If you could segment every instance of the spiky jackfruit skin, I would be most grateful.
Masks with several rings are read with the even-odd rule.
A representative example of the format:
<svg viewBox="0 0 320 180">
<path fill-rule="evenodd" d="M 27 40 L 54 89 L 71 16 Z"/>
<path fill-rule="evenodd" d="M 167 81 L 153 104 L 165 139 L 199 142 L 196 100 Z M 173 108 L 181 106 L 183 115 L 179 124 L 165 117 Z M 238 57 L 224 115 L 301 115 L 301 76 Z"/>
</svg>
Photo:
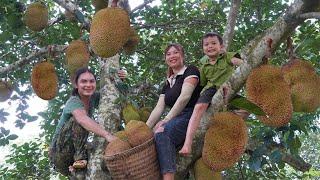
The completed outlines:
<svg viewBox="0 0 320 180">
<path fill-rule="evenodd" d="M 138 109 L 136 108 L 131 104 L 127 104 L 122 110 L 122 115 L 125 121 L 125 124 L 128 124 L 129 121 L 134 120 L 140 120 L 140 117 Z"/>
<path fill-rule="evenodd" d="M 144 122 L 135 120 L 132 120 L 126 125 L 125 130 L 125 131 L 127 135 L 129 144 L 133 147 L 135 147 L 149 140 L 153 137 L 153 133 L 152 131 Z"/>
<path fill-rule="evenodd" d="M 297 83 L 291 87 L 292 98 L 293 110 L 296 112 L 313 112 L 317 110 L 318 107 L 319 109 L 320 103 L 320 87 L 319 89 L 320 82 L 320 78 L 317 79 L 313 82 Z"/>
<path fill-rule="evenodd" d="M 194 166 L 194 170 L 195 178 L 197 180 L 222 180 L 222 177 L 221 172 L 215 172 L 210 169 L 207 165 L 205 165 L 201 157 L 195 162 Z"/>
<path fill-rule="evenodd" d="M 92 0 L 92 4 L 95 8 L 96 11 L 99 11 L 100 10 L 108 7 L 108 0 Z"/>
<path fill-rule="evenodd" d="M 105 58 L 111 57 L 117 54 L 122 47 L 127 42 L 130 31 L 130 23 L 128 14 L 124 9 L 111 7 L 102 9 L 95 14 L 92 20 L 90 31 L 90 43 L 94 52 L 98 55 Z"/>
<path fill-rule="evenodd" d="M 4 81 L 0 80 L 0 102 L 3 102 L 9 99 L 13 91 L 13 87 L 11 83 L 12 82 L 6 81 Z"/>
<path fill-rule="evenodd" d="M 308 82 L 312 81 L 315 76 L 317 76 L 316 72 L 313 66 L 308 62 L 304 60 L 296 59 L 289 61 L 287 64 L 283 65 L 281 69 L 283 73 L 283 75 L 286 81 L 289 85 L 293 85 L 297 83 L 304 82 Z"/>
<path fill-rule="evenodd" d="M 295 59 L 290 61 L 282 67 L 282 71 L 284 75 L 285 79 L 291 88 L 291 94 L 293 107 L 293 111 L 298 112 L 314 112 L 320 105 L 320 90 L 319 86 L 320 82 L 320 78 L 317 74 L 313 66 L 307 61 L 298 59 Z"/>
<path fill-rule="evenodd" d="M 202 152 L 202 158 L 204 163 L 208 166 L 215 171 L 221 171 L 228 168 L 233 166 L 239 159 L 244 152 L 248 139 L 247 128 L 245 123 L 243 119 L 239 116 L 231 112 L 222 112 L 214 115 L 211 120 L 210 124 L 211 124 L 205 135 L 204 146 Z"/>
<path fill-rule="evenodd" d="M 266 116 L 258 116 L 259 120 L 266 125 L 273 127 L 280 127 L 286 125 L 290 120 L 292 115 L 293 109 L 292 105 L 290 88 L 283 76 L 280 68 L 275 66 L 269 65 L 264 65 L 257 68 L 253 69 L 248 77 L 246 83 L 247 99 L 259 106 L 266 114 Z"/>
<path fill-rule="evenodd" d="M 147 121 L 151 113 L 152 109 L 153 108 L 148 107 L 144 107 L 140 109 L 139 112 L 140 120 L 144 122 L 148 122 Z"/>
<path fill-rule="evenodd" d="M 121 152 L 131 149 L 131 148 L 130 144 L 126 141 L 119 139 L 115 139 L 114 141 L 110 142 L 107 146 L 105 150 L 105 156 L 110 156 L 121 153 Z"/>
<path fill-rule="evenodd" d="M 121 139 L 121 140 L 128 141 L 128 138 L 126 133 L 123 129 L 122 131 L 119 131 L 114 134 L 115 136 Z"/>
<path fill-rule="evenodd" d="M 84 67 L 88 66 L 88 65 L 90 58 L 90 54 L 88 50 L 88 48 L 85 42 L 81 40 L 76 40 L 71 42 L 66 50 L 66 65 L 69 72 L 72 77 L 78 69 Z"/>
<path fill-rule="evenodd" d="M 140 39 L 137 33 L 133 27 L 130 27 L 130 31 L 128 40 L 124 46 L 123 45 L 123 49 L 126 54 L 131 54 L 135 52 L 133 51 L 135 51 L 138 44 L 140 40 Z"/>
<path fill-rule="evenodd" d="M 24 21 L 27 27 L 32 30 L 35 31 L 40 31 L 44 29 L 47 26 L 48 22 L 48 11 L 47 7 L 43 4 L 39 2 L 37 2 L 29 5 L 26 10 L 24 17 Z"/>
<path fill-rule="evenodd" d="M 37 96 L 45 100 L 49 100 L 52 99 L 56 96 L 58 89 L 58 78 L 56 74 L 54 65 L 52 63 L 48 62 L 42 62 L 35 65 L 32 70 L 31 79 L 32 87 Z"/>
</svg>

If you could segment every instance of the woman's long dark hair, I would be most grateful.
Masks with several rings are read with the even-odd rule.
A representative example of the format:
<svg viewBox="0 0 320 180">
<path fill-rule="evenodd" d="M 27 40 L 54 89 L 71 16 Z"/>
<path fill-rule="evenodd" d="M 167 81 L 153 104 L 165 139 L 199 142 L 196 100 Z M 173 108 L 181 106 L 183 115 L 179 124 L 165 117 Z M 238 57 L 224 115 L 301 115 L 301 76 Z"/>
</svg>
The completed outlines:
<svg viewBox="0 0 320 180">
<path fill-rule="evenodd" d="M 96 81 L 96 77 L 92 71 L 86 67 L 84 67 L 79 69 L 78 69 L 75 74 L 74 80 L 74 84 L 77 85 L 78 81 L 79 78 L 81 74 L 88 72 L 92 74 L 94 77 Z M 74 87 L 72 91 L 72 96 L 74 96 L 79 95 L 78 90 L 78 88 Z"/>
</svg>

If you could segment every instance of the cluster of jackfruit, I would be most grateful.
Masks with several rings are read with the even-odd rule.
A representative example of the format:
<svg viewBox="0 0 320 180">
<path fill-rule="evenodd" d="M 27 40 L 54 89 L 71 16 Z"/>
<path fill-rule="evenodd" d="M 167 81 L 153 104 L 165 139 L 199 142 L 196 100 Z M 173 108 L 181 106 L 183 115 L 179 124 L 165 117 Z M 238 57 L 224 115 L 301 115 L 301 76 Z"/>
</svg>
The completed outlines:
<svg viewBox="0 0 320 180">
<path fill-rule="evenodd" d="M 320 82 L 320 78 L 317 74 L 313 66 L 309 62 L 299 59 L 295 59 L 290 61 L 282 67 L 282 71 L 286 82 L 290 85 L 291 89 L 291 93 L 293 108 L 294 112 L 312 112 L 316 110 L 320 105 L 320 90 L 319 86 Z"/>
<path fill-rule="evenodd" d="M 212 170 L 203 162 L 202 158 L 200 158 L 195 162 L 194 167 L 194 175 L 196 180 L 221 180 L 222 178 L 221 172 L 216 172 Z"/>
<path fill-rule="evenodd" d="M 57 93 L 58 87 L 58 78 L 56 74 L 54 65 L 52 63 L 48 62 L 42 62 L 37 64 L 33 67 L 31 77 L 31 81 L 32 87 L 37 96 L 45 100 L 49 100 L 55 97 Z"/>
<path fill-rule="evenodd" d="M 116 133 L 115 134 L 118 138 L 118 139 L 109 143 L 105 150 L 105 156 L 109 156 L 114 155 L 116 154 L 140 145 L 151 139 L 153 137 L 153 133 L 151 129 L 143 122 L 141 121 L 131 120 L 126 126 L 124 130 Z"/>
<path fill-rule="evenodd" d="M 4 81 L 0 80 L 0 102 L 3 102 L 9 99 L 13 91 L 13 87 L 10 81 Z"/>
<path fill-rule="evenodd" d="M 88 50 L 88 48 L 85 42 L 81 40 L 76 40 L 71 42 L 66 50 L 66 65 L 71 77 L 73 77 L 75 73 L 79 68 L 86 67 L 88 64 L 90 58 L 90 54 Z"/>
<path fill-rule="evenodd" d="M 210 122 L 210 126 L 205 135 L 204 146 L 202 152 L 202 158 L 204 163 L 208 166 L 215 171 L 221 171 L 228 168 L 233 166 L 239 159 L 244 152 L 248 139 L 248 134 L 246 125 L 243 119 L 239 116 L 231 112 L 221 112 L 215 114 L 212 118 Z"/>
<path fill-rule="evenodd" d="M 128 54 L 131 54 L 135 52 L 133 51 L 135 51 L 140 39 L 137 33 L 133 27 L 130 27 L 130 31 L 128 40 L 124 46 L 123 47 L 124 52 Z"/>
<path fill-rule="evenodd" d="M 90 44 L 94 52 L 98 55 L 105 58 L 111 57 L 117 54 L 127 42 L 129 38 L 132 33 L 130 30 L 130 22 L 128 14 L 124 9 L 115 7 L 110 7 L 99 10 L 93 17 L 91 26 L 90 31 Z"/>
<path fill-rule="evenodd" d="M 96 12 L 100 10 L 108 7 L 108 0 L 92 0 L 92 4 L 95 8 Z"/>
<path fill-rule="evenodd" d="M 30 4 L 27 8 L 24 17 L 24 21 L 27 27 L 32 30 L 35 31 L 40 31 L 44 29 L 47 26 L 48 22 L 48 11 L 47 7 L 43 4 L 39 2 L 37 2 Z"/>
<path fill-rule="evenodd" d="M 246 82 L 246 86 L 247 96 L 249 100 L 257 105 L 265 112 L 266 116 L 258 116 L 259 120 L 260 120 L 265 124 L 272 127 L 280 127 L 286 125 L 290 121 L 292 114 L 293 109 L 291 99 L 291 94 L 289 85 L 286 82 L 281 71 L 281 68 L 275 66 L 269 65 L 264 65 L 257 68 L 253 69 L 248 77 Z"/>
<path fill-rule="evenodd" d="M 149 107 L 144 107 L 140 109 L 138 109 L 134 106 L 133 105 L 128 103 L 128 104 L 124 105 L 126 106 L 122 109 L 122 115 L 125 121 L 125 125 L 126 124 L 131 120 L 137 120 L 145 122 L 147 121 L 149 117 L 151 112 L 151 108 Z"/>
</svg>

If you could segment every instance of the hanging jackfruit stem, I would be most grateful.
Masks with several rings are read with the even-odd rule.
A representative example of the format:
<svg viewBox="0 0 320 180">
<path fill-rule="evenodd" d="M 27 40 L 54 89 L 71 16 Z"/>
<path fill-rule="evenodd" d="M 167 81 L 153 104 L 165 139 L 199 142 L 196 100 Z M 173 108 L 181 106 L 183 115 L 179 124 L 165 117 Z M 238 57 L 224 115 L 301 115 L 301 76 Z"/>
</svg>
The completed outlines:
<svg viewBox="0 0 320 180">
<path fill-rule="evenodd" d="M 111 6 L 112 7 L 117 7 L 118 0 L 113 0 Z"/>
</svg>

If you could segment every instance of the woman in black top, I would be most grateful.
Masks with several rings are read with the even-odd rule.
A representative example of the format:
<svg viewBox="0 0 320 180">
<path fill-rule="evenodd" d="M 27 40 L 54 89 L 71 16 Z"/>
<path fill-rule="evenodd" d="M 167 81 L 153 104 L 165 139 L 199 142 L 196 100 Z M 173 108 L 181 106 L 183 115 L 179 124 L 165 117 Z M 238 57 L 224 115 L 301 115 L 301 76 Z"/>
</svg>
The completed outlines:
<svg viewBox="0 0 320 180">
<path fill-rule="evenodd" d="M 199 85 L 200 75 L 198 69 L 194 66 L 186 66 L 184 63 L 184 50 L 180 44 L 169 44 L 165 51 L 165 60 L 168 66 L 167 81 L 163 88 L 156 106 L 153 110 L 147 122 L 148 126 L 154 129 L 156 145 L 161 172 L 163 179 L 174 179 L 174 174 L 176 171 L 176 165 L 175 161 L 176 149 L 184 143 L 187 127 L 195 104 L 199 96 L 201 89 Z M 160 118 L 166 106 L 171 108 L 168 114 L 159 122 Z"/>
</svg>

